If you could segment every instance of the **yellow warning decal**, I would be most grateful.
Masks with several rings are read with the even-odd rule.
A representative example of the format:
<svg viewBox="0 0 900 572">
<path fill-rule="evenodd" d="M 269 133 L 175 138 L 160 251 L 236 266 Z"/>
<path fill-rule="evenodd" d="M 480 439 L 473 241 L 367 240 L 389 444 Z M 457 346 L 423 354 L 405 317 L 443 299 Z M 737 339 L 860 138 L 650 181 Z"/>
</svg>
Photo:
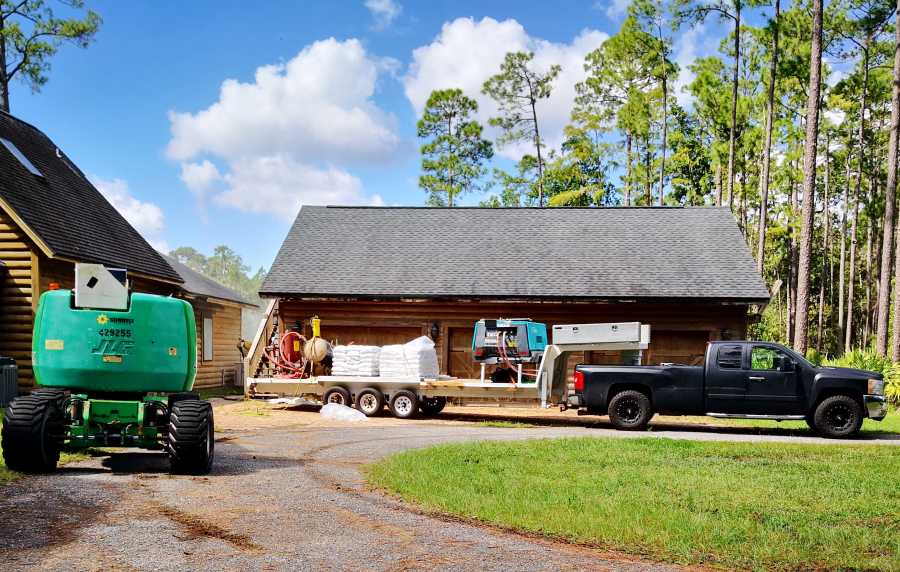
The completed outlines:
<svg viewBox="0 0 900 572">
<path fill-rule="evenodd" d="M 64 350 L 64 340 L 56 339 L 47 339 L 45 342 L 45 350 Z"/>
<path fill-rule="evenodd" d="M 121 355 L 104 355 L 102 359 L 103 363 L 122 363 L 123 359 Z"/>
</svg>

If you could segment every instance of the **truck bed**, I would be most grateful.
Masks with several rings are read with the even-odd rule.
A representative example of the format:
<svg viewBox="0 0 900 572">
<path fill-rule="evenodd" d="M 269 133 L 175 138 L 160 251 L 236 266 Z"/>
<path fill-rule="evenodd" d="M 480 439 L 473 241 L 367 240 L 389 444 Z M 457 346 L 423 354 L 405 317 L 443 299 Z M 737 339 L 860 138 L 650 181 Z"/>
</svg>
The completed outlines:
<svg viewBox="0 0 900 572">
<path fill-rule="evenodd" d="M 649 387 L 652 391 L 654 408 L 658 413 L 678 412 L 682 414 L 703 413 L 703 392 L 704 368 L 700 366 L 673 365 L 641 366 L 579 365 L 578 370 L 584 372 L 586 380 L 583 396 L 592 409 L 601 410 L 605 413 L 609 399 L 620 387 L 632 384 L 639 384 Z"/>
</svg>

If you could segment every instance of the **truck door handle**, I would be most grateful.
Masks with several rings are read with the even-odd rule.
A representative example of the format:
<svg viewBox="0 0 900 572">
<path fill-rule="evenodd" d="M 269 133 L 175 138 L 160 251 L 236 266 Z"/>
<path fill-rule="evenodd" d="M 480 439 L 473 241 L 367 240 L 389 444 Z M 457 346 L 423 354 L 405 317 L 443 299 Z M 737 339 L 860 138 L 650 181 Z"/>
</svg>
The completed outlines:
<svg viewBox="0 0 900 572">
<path fill-rule="evenodd" d="M 755 381 L 762 382 L 766 380 L 766 378 L 765 377 L 757 376 L 749 376 L 748 380 L 749 379 L 751 381 Z"/>
</svg>

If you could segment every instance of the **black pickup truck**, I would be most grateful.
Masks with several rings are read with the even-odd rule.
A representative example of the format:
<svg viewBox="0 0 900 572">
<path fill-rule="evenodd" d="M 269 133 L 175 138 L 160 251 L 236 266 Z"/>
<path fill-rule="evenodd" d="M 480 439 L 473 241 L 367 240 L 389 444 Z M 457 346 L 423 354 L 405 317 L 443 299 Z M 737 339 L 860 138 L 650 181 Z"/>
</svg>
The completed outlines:
<svg viewBox="0 0 900 572">
<path fill-rule="evenodd" d="M 577 365 L 574 376 L 575 393 L 569 396 L 569 406 L 578 408 L 580 414 L 608 415 L 615 428 L 634 430 L 644 429 L 654 414 L 687 415 L 784 420 L 804 420 L 821 435 L 834 438 L 850 437 L 858 432 L 865 417 L 881 421 L 887 414 L 883 375 L 877 373 L 854 369 L 816 366 L 792 350 L 778 344 L 752 341 L 718 341 L 708 343 L 704 365 L 692 366 L 670 364 L 644 366 Z"/>
</svg>

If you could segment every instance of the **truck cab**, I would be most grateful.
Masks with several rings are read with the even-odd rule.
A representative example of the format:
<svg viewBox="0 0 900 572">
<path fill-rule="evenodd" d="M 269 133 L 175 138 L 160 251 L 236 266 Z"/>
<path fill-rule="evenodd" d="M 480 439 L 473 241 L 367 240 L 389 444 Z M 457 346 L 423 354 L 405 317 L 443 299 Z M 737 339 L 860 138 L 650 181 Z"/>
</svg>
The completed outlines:
<svg viewBox="0 0 900 572">
<path fill-rule="evenodd" d="M 782 420 L 804 420 L 823 436 L 845 437 L 857 433 L 864 418 L 882 420 L 887 413 L 883 376 L 879 373 L 853 369 L 816 366 L 791 349 L 776 343 L 753 341 L 717 341 L 708 343 L 703 365 L 696 366 L 664 364 L 657 366 L 604 366 L 582 365 L 576 367 L 574 393 L 569 402 L 583 413 L 608 414 L 616 428 L 636 429 L 645 427 L 654 413 Z"/>
</svg>

